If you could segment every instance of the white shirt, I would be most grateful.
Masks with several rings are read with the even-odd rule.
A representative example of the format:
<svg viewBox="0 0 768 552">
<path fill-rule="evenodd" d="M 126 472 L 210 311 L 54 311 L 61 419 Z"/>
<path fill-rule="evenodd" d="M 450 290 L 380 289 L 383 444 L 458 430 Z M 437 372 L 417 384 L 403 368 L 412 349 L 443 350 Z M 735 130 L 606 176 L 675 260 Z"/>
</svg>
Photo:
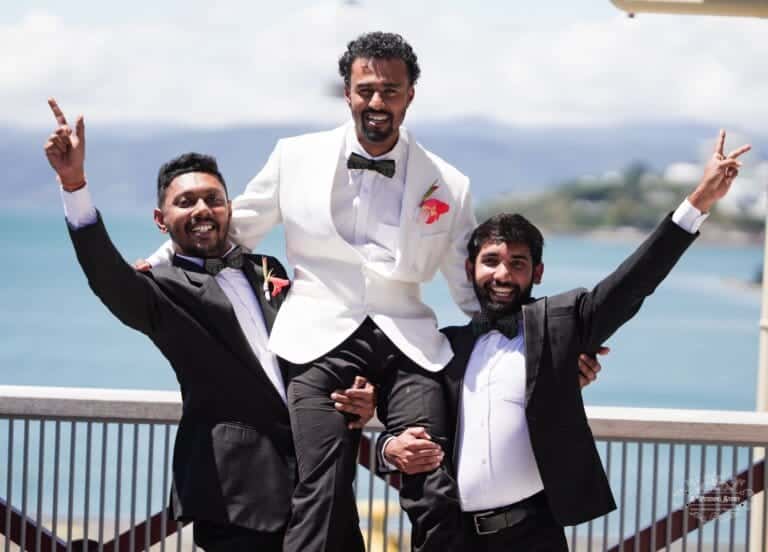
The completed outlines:
<svg viewBox="0 0 768 552">
<path fill-rule="evenodd" d="M 395 161 L 395 173 L 393 177 L 387 177 L 373 170 L 356 169 L 347 171 L 349 176 L 348 180 L 338 180 L 334 185 L 331 196 L 332 219 L 340 236 L 359 250 L 368 261 L 394 261 L 400 222 L 401 209 L 405 185 L 408 150 L 408 137 L 405 128 L 400 128 L 398 141 L 390 151 L 383 155 L 375 157 L 366 152 L 357 139 L 354 128 L 351 124 L 347 129 L 344 154 L 347 160 L 352 153 L 374 160 L 390 159 Z"/>
<path fill-rule="evenodd" d="M 226 267 L 216 275 L 215 279 L 230 302 L 240 327 L 254 354 L 259 361 L 263 370 L 283 400 L 287 402 L 285 386 L 276 356 L 268 350 L 268 335 L 260 306 L 252 286 L 242 271 Z M 73 228 L 79 228 L 95 223 L 98 217 L 87 186 L 74 192 L 61 191 L 66 219 Z M 182 256 L 190 261 L 202 266 L 204 262 L 201 258 Z"/>
<path fill-rule="evenodd" d="M 526 382 L 524 337 L 521 324 L 518 334 L 512 341 L 495 330 L 480 337 L 476 342 L 465 373 L 462 390 L 457 444 L 458 450 L 457 476 L 462 511 L 486 510 L 515 503 L 542 490 L 543 486 L 532 450 L 525 414 L 525 396 Z"/>
<path fill-rule="evenodd" d="M 525 413 L 525 393 L 526 385 L 524 332 L 521 324 L 517 337 L 511 340 L 494 330 L 482 336 L 476 342 L 468 363 L 461 392 L 457 447 L 457 479 L 462 510 L 470 512 L 486 510 L 512 504 L 543 490 L 543 485 L 533 453 Z M 696 233 L 709 214 L 703 214 L 686 199 L 673 214 L 672 220 L 687 232 Z M 384 460 L 382 465 L 391 470 L 396 469 Z"/>
</svg>

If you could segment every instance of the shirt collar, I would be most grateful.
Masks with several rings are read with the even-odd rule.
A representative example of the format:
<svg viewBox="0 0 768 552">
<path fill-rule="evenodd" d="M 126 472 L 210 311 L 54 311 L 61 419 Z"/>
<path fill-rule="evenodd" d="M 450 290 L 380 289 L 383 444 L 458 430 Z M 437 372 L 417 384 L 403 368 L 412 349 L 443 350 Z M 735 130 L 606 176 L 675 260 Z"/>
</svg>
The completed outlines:
<svg viewBox="0 0 768 552">
<path fill-rule="evenodd" d="M 508 338 L 496 329 L 494 329 L 478 337 L 475 343 L 477 345 L 487 342 L 492 336 L 498 339 L 502 343 L 511 343 L 520 340 L 524 340 L 524 326 L 522 316 L 518 321 L 518 331 L 516 336 L 512 339 Z"/>
<path fill-rule="evenodd" d="M 189 256 L 176 253 L 176 255 L 181 258 L 193 263 L 203 268 L 205 262 L 204 258 Z M 235 248 L 235 244 L 231 244 L 224 256 Z"/>
</svg>

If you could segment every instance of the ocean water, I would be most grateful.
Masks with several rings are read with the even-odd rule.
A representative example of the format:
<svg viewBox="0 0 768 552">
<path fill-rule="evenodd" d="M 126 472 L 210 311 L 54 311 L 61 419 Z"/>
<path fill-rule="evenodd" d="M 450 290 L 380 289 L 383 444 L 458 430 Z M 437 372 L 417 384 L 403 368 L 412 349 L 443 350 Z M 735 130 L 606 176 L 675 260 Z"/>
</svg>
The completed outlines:
<svg viewBox="0 0 768 552">
<path fill-rule="evenodd" d="M 697 242 L 692 246 L 670 276 L 646 302 L 639 314 L 608 341 L 613 351 L 602 360 L 604 368 L 597 382 L 584 391 L 587 404 L 655 407 L 754 410 L 760 304 L 760 292 L 733 283 L 750 278 L 763 262 L 761 246 L 716 246 Z M 76 261 L 62 216 L 54 209 L 48 212 L 5 212 L 0 219 L 0 239 L 7 277 L 0 291 L 0 385 L 36 385 L 150 389 L 175 389 L 177 385 L 172 370 L 147 338 L 117 322 L 90 291 Z M 547 236 L 544 254 L 545 271 L 542 285 L 534 289 L 536 295 L 552 294 L 579 286 L 591 287 L 612 270 L 631 252 L 637 243 L 604 241 L 570 236 Z M 129 215 L 105 211 L 104 218 L 114 241 L 127 260 L 149 255 L 163 240 L 151 221 L 151 214 Z M 436 311 L 441 325 L 464 323 L 465 317 L 453 304 L 444 281 L 439 277 L 424 288 L 425 301 Z M 275 255 L 285 262 L 282 231 L 278 230 L 268 236 L 258 250 Z"/>
</svg>

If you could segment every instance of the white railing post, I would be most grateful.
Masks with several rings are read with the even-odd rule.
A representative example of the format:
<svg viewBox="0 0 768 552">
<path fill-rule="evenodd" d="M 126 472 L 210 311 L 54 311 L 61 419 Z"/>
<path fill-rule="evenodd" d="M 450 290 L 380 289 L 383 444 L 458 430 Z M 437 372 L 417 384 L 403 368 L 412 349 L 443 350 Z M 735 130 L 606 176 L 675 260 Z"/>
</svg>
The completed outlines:
<svg viewBox="0 0 768 552">
<path fill-rule="evenodd" d="M 765 265 L 768 258 L 768 215 L 766 221 L 765 244 L 762 289 L 762 298 L 759 341 L 759 362 L 757 382 L 756 410 L 760 412 L 768 411 L 768 266 Z M 751 535 L 750 552 L 762 552 L 762 545 L 767 535 L 768 527 L 763 527 L 764 512 L 763 507 L 763 500 L 752 500 L 751 519 L 752 527 L 763 529 L 752 531 Z M 753 456 L 755 462 L 764 458 L 764 449 L 756 448 Z"/>
</svg>

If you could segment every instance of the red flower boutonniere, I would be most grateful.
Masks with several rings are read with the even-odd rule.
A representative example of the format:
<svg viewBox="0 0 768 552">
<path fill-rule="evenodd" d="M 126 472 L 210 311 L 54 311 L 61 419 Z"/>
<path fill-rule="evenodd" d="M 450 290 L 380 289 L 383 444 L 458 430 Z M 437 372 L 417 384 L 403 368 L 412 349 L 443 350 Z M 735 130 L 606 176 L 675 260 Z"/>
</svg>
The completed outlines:
<svg viewBox="0 0 768 552">
<path fill-rule="evenodd" d="M 267 268 L 267 261 L 266 257 L 262 257 L 262 268 L 264 276 L 264 280 L 263 289 L 265 298 L 268 302 L 270 299 L 270 292 L 269 285 L 271 282 L 272 286 L 271 297 L 273 298 L 278 296 L 286 286 L 290 284 L 289 280 L 276 277 L 272 275 L 273 270 Z"/>
<path fill-rule="evenodd" d="M 439 187 L 437 180 L 432 183 L 427 191 L 423 196 L 419 205 L 421 213 L 425 220 L 426 224 L 432 224 L 438 220 L 443 214 L 449 212 L 449 205 L 435 198 L 431 197 Z"/>
</svg>

